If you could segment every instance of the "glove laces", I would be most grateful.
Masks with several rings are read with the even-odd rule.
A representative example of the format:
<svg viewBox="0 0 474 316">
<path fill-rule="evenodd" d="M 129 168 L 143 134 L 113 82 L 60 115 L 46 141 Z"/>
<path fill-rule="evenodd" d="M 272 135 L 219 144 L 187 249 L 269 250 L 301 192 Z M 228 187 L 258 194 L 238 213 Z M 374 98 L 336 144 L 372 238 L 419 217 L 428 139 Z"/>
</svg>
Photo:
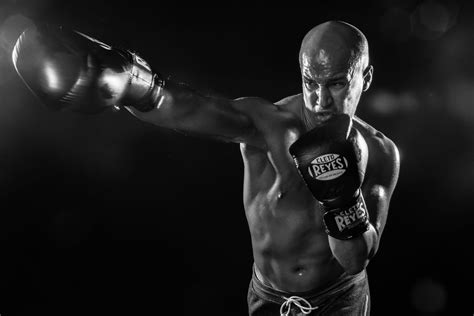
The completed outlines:
<svg viewBox="0 0 474 316">
<path fill-rule="evenodd" d="M 280 308 L 280 315 L 283 316 L 288 316 L 291 310 L 291 304 L 293 304 L 299 308 L 303 314 L 307 315 L 311 313 L 311 311 L 318 309 L 318 306 L 312 307 L 310 303 L 305 299 L 301 297 L 297 296 L 292 296 L 288 298 L 284 296 L 285 302 L 283 302 Z"/>
</svg>

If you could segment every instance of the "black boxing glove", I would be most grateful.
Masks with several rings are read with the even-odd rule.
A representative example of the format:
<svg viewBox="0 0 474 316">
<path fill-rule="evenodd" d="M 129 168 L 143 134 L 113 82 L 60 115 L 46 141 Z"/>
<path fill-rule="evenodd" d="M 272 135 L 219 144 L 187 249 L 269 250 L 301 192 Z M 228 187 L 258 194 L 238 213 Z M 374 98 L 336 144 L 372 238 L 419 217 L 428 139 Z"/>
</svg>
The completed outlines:
<svg viewBox="0 0 474 316">
<path fill-rule="evenodd" d="M 290 146 L 289 151 L 293 158 L 299 172 L 312 194 L 321 204 L 324 212 L 323 219 L 327 233 L 334 238 L 345 240 L 355 238 L 369 229 L 369 217 L 361 191 L 361 187 L 365 174 L 368 157 L 368 150 L 366 142 L 362 136 L 352 125 L 352 120 L 347 114 L 338 114 L 323 122 L 302 136 Z"/>
<path fill-rule="evenodd" d="M 55 110 L 69 109 L 73 111 L 85 113 L 97 113 L 111 107 L 132 106 L 143 112 L 149 111 L 158 106 L 161 96 L 164 81 L 158 73 L 152 71 L 149 65 L 135 53 L 112 47 L 79 32 L 68 30 L 62 27 L 46 25 L 25 29 L 16 42 L 12 55 L 13 63 L 17 72 L 31 91 L 49 108 Z"/>
</svg>

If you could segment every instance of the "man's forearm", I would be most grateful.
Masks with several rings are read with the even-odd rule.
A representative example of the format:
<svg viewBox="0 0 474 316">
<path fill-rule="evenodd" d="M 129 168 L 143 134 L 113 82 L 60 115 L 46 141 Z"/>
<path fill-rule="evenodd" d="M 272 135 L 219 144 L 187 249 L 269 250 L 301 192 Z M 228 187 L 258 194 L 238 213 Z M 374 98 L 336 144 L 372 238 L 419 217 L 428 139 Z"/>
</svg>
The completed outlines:
<svg viewBox="0 0 474 316">
<path fill-rule="evenodd" d="M 379 237 L 374 227 L 370 225 L 369 229 L 361 235 L 355 238 L 347 240 L 339 240 L 328 235 L 330 247 L 334 256 L 348 274 L 355 274 L 363 270 L 367 265 L 370 259 L 372 258 L 376 251 Z"/>
<path fill-rule="evenodd" d="M 164 127 L 180 129 L 186 129 L 186 127 L 181 125 L 186 124 L 190 117 L 197 114 L 211 102 L 216 102 L 213 98 L 204 96 L 187 85 L 168 80 L 155 99 L 155 109 L 150 112 L 143 113 L 131 107 L 129 109 L 134 115 L 143 120 Z M 219 103 L 228 103 L 231 101 L 223 99 Z M 225 106 L 221 104 L 215 106 Z"/>
<path fill-rule="evenodd" d="M 248 136 L 253 130 L 253 124 L 249 118 L 236 108 L 236 101 L 230 99 L 204 95 L 186 85 L 168 80 L 156 100 L 156 108 L 152 111 L 143 113 L 131 107 L 127 108 L 131 113 L 141 120 L 163 127 L 181 131 L 186 133 L 195 134 L 232 141 L 238 141 Z"/>
</svg>

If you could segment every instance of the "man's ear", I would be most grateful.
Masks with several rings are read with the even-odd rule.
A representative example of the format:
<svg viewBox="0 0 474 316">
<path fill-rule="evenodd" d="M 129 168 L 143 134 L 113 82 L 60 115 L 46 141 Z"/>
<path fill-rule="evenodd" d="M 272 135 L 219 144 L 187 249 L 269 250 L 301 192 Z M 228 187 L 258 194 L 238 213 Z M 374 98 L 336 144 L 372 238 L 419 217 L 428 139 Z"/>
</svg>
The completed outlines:
<svg viewBox="0 0 474 316">
<path fill-rule="evenodd" d="M 369 65 L 364 71 L 363 78 L 364 82 L 363 83 L 363 90 L 364 92 L 368 90 L 371 84 L 373 76 L 373 69 L 374 69 L 372 65 Z"/>
</svg>

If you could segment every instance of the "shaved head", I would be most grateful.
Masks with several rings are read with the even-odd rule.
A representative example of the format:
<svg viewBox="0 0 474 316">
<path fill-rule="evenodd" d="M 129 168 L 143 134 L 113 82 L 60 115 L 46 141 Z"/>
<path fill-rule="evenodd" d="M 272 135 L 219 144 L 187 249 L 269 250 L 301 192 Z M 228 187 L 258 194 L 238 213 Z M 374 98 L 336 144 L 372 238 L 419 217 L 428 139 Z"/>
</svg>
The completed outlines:
<svg viewBox="0 0 474 316">
<path fill-rule="evenodd" d="M 304 107 L 303 116 L 310 127 L 314 126 L 313 121 L 335 113 L 342 113 L 354 115 L 362 93 L 368 89 L 372 80 L 373 68 L 369 63 L 369 51 L 367 39 L 362 32 L 353 25 L 340 21 L 329 21 L 316 26 L 307 33 L 302 42 L 299 57 L 302 78 Z"/>
<path fill-rule="evenodd" d="M 363 70 L 368 66 L 369 60 L 369 52 L 367 39 L 361 31 L 354 26 L 345 22 L 339 21 L 329 21 L 316 26 L 310 30 L 303 39 L 299 55 L 300 67 L 305 63 L 309 63 L 313 65 L 320 65 L 323 67 L 329 64 L 343 66 L 351 68 L 360 65 Z"/>
</svg>

